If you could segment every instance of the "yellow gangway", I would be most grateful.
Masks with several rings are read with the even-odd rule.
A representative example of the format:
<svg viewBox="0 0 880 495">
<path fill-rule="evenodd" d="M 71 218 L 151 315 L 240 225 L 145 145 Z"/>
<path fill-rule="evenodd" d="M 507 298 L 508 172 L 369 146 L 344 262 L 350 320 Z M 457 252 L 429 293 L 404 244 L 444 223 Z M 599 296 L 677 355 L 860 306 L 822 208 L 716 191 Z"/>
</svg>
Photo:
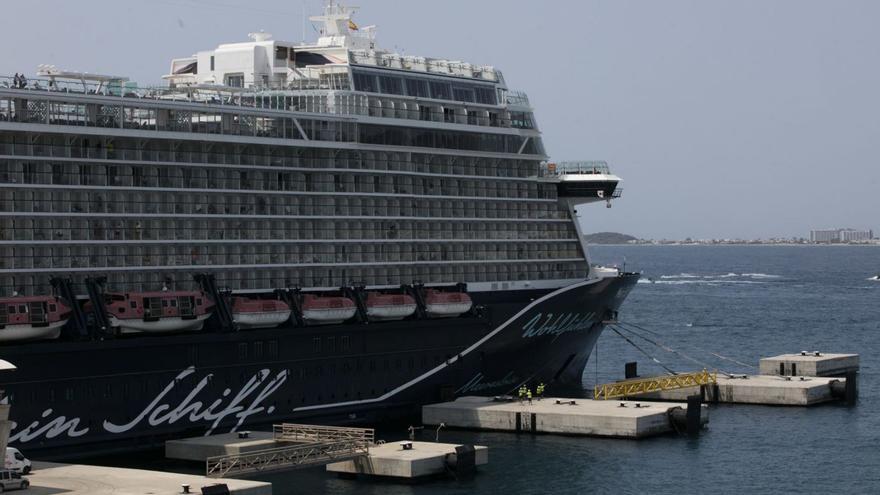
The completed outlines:
<svg viewBox="0 0 880 495">
<path fill-rule="evenodd" d="M 652 392 L 690 387 L 717 383 L 717 371 L 710 372 L 705 369 L 699 372 L 685 373 L 657 377 L 639 378 L 594 386 L 594 399 L 600 399 L 604 400 L 627 397 Z"/>
</svg>

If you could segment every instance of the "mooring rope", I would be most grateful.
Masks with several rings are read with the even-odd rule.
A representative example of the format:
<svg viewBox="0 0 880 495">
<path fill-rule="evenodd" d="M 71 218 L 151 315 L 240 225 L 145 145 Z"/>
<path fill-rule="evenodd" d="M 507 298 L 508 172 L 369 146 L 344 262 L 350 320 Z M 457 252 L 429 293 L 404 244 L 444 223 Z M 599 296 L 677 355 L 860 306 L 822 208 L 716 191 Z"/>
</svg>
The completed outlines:
<svg viewBox="0 0 880 495">
<path fill-rule="evenodd" d="M 723 360 L 731 362 L 750 369 L 757 369 L 759 367 L 745 363 L 730 357 L 725 356 L 718 353 L 706 350 L 693 344 L 688 344 L 693 348 L 700 352 L 706 353 Z M 637 329 L 657 336 L 662 336 L 659 333 L 632 323 L 619 321 L 618 324 L 625 326 L 633 327 Z"/>
<path fill-rule="evenodd" d="M 640 346 L 624 335 L 614 326 L 609 326 L 609 328 L 631 345 L 635 348 L 641 352 L 647 357 L 667 371 L 670 375 L 677 375 L 678 373 L 674 371 L 670 368 L 665 365 L 659 360 L 640 347 Z"/>
<path fill-rule="evenodd" d="M 622 329 L 638 337 L 659 348 L 676 355 L 684 359 L 694 363 L 706 369 L 710 369 L 714 367 L 710 364 L 690 356 L 684 353 L 659 342 L 655 341 L 640 334 L 631 329 L 621 326 Z M 729 377 L 733 375 L 722 370 L 717 370 L 722 374 Z"/>
</svg>

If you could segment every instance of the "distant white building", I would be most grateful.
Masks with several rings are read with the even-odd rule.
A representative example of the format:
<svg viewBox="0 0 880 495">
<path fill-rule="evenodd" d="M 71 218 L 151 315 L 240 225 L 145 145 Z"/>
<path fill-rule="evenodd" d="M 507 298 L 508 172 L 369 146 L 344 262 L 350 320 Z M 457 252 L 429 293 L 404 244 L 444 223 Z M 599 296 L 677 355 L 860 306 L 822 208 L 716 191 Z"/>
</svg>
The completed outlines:
<svg viewBox="0 0 880 495">
<path fill-rule="evenodd" d="M 811 242 L 816 243 L 856 242 L 868 241 L 873 239 L 873 230 L 841 229 L 830 229 L 828 230 L 811 230 L 810 235 Z"/>
</svg>

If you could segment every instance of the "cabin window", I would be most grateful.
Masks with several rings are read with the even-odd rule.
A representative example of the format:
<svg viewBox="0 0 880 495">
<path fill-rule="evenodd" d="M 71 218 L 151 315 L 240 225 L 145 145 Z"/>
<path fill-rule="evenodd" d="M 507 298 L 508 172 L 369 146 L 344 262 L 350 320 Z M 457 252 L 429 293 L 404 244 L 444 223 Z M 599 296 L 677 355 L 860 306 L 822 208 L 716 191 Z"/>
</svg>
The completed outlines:
<svg viewBox="0 0 880 495">
<path fill-rule="evenodd" d="M 381 91 L 382 93 L 386 94 L 403 95 L 403 87 L 401 79 L 396 77 L 388 76 L 379 76 L 379 80 Z"/>
<path fill-rule="evenodd" d="M 406 81 L 407 94 L 410 96 L 426 98 L 430 96 L 428 87 L 428 83 L 426 80 L 418 79 L 409 79 L 409 77 Z"/>
<path fill-rule="evenodd" d="M 51 312 L 56 312 L 57 310 L 57 306 L 54 304 L 49 304 L 48 307 L 48 311 Z"/>
<path fill-rule="evenodd" d="M 349 350 L 350 346 L 350 340 L 349 336 L 343 336 L 340 338 L 340 342 L 341 350 L 345 351 Z"/>
<path fill-rule="evenodd" d="M 436 81 L 432 81 L 430 84 L 432 98 L 439 99 L 443 99 L 450 100 L 452 95 L 451 86 L 449 83 Z"/>
<path fill-rule="evenodd" d="M 278 345 L 277 341 L 268 341 L 267 352 L 268 356 L 271 357 L 277 357 L 278 351 Z"/>
<path fill-rule="evenodd" d="M 177 307 L 177 300 L 171 300 L 170 303 L 171 307 Z"/>
<path fill-rule="evenodd" d="M 328 337 L 327 340 L 327 348 L 329 352 L 334 352 L 335 350 L 335 337 Z"/>
<path fill-rule="evenodd" d="M 167 308 L 168 306 L 169 301 L 164 299 L 162 301 L 162 307 Z"/>
<path fill-rule="evenodd" d="M 474 100 L 474 93 L 472 88 L 464 87 L 454 87 L 453 90 L 454 94 L 454 98 L 456 101 L 473 102 Z"/>
<path fill-rule="evenodd" d="M 321 341 L 320 337 L 315 337 L 313 340 L 314 352 L 318 354 L 321 350 Z"/>
<path fill-rule="evenodd" d="M 130 306 L 132 309 L 136 309 L 137 307 L 137 302 L 133 300 L 131 301 L 130 302 Z"/>
<path fill-rule="evenodd" d="M 355 88 L 357 91 L 372 92 L 377 92 L 376 77 L 375 75 L 358 71 L 354 71 L 353 76 Z"/>
<path fill-rule="evenodd" d="M 225 78 L 225 82 L 227 86 L 234 87 L 240 87 L 238 88 L 244 87 L 244 75 L 240 73 L 236 74 L 226 74 Z"/>
<path fill-rule="evenodd" d="M 196 304 L 197 306 L 201 306 L 202 304 L 202 300 L 203 299 L 200 298 L 196 299 Z"/>
<path fill-rule="evenodd" d="M 276 46 L 275 51 L 275 58 L 278 60 L 287 60 L 288 58 L 288 47 L 280 46 Z"/>
<path fill-rule="evenodd" d="M 258 341 L 259 342 L 254 342 L 253 356 L 258 359 L 262 357 L 263 351 L 263 343 Z"/>
<path fill-rule="evenodd" d="M 21 313 L 23 314 L 27 312 L 27 309 L 25 305 L 19 305 L 18 309 L 19 313 Z"/>
</svg>

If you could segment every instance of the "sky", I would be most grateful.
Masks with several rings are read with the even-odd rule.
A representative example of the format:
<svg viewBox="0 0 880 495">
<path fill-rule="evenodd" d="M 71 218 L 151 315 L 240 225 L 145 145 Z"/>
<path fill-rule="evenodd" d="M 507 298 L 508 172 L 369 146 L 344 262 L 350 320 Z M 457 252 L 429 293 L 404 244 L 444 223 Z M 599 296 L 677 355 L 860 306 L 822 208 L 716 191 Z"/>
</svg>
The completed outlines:
<svg viewBox="0 0 880 495">
<path fill-rule="evenodd" d="M 412 55 L 433 56 L 495 66 L 503 72 L 509 87 L 528 92 L 552 160 L 605 160 L 623 180 L 623 195 L 609 210 L 598 204 L 581 209 L 585 232 L 618 231 L 646 238 L 710 238 L 807 237 L 811 228 L 850 227 L 880 230 L 880 70 L 878 62 L 880 2 L 869 0 L 825 1 L 803 0 L 582 0 L 578 1 L 450 0 L 357 0 L 359 25 L 377 24 L 379 46 Z M 29 0 L 6 2 L 6 21 L 0 31 L 0 74 L 35 73 L 37 64 L 52 64 L 66 69 L 128 76 L 142 84 L 158 83 L 173 59 L 214 47 L 221 42 L 247 41 L 247 33 L 262 30 L 289 42 L 303 39 L 302 13 L 319 14 L 321 0 Z M 316 31 L 307 23 L 304 38 L 314 40 Z"/>
</svg>

